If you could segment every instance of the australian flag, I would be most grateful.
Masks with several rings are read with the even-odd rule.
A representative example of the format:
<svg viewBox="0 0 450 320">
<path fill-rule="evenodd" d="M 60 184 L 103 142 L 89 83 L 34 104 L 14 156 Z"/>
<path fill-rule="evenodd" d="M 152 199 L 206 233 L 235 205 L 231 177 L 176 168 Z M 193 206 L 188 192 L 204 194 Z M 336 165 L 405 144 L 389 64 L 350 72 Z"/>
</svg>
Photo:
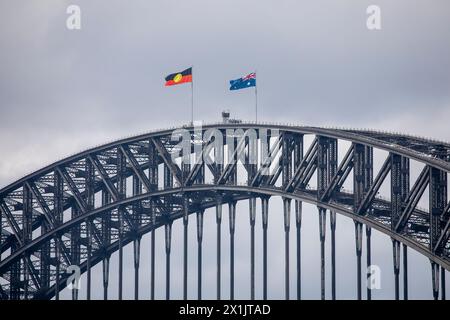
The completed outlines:
<svg viewBox="0 0 450 320">
<path fill-rule="evenodd" d="M 256 73 L 251 73 L 246 76 L 235 80 L 230 80 L 230 90 L 237 90 L 246 88 L 251 87 L 255 87 L 256 85 Z"/>
</svg>

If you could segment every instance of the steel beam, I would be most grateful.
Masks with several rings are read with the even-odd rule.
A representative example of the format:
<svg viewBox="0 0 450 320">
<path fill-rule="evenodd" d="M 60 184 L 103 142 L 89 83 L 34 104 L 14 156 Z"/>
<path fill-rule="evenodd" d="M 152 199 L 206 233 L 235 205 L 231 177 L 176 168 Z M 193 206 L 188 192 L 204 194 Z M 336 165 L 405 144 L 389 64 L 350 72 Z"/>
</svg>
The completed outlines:
<svg viewBox="0 0 450 320">
<path fill-rule="evenodd" d="M 301 233 L 302 211 L 302 202 L 295 199 L 296 228 L 297 246 L 297 300 L 301 300 Z M 294 138 L 293 154 L 294 162 L 294 172 L 299 167 L 303 159 L 303 135 L 295 135 Z"/>
<path fill-rule="evenodd" d="M 50 287 L 50 270 L 51 258 L 50 260 L 51 252 L 51 246 L 49 241 L 47 241 L 42 247 L 40 253 L 41 254 L 40 259 L 40 287 L 42 288 L 46 288 Z M 41 235 L 43 235 L 47 233 L 50 229 L 50 227 L 47 223 L 43 223 L 41 229 Z"/>
<path fill-rule="evenodd" d="M 25 270 L 31 279 L 31 281 L 33 284 L 36 291 L 37 293 L 41 290 L 40 282 L 41 283 L 38 270 L 35 267 L 32 261 L 31 260 L 30 256 L 26 256 L 24 260 L 26 261 L 24 261 L 25 267 L 24 265 Z M 28 294 L 29 294 L 29 289 L 30 288 L 26 287 L 27 293 L 25 294 L 25 298 L 28 299 L 30 298 Z"/>
<path fill-rule="evenodd" d="M 364 145 L 358 144 L 354 144 L 353 163 L 353 183 L 354 203 L 354 207 L 355 213 L 364 197 L 364 190 L 365 192 L 364 183 L 365 182 L 364 175 L 365 172 L 364 167 L 365 153 L 365 149 Z M 360 290 L 357 291 L 360 293 Z"/>
<path fill-rule="evenodd" d="M 297 240 L 297 300 L 301 300 L 301 233 L 302 211 L 302 202 L 296 200 L 295 203 L 296 220 Z"/>
<path fill-rule="evenodd" d="M 362 281 L 361 277 L 362 271 L 361 261 L 362 255 L 362 229 L 363 225 L 359 222 L 355 221 L 355 239 L 356 247 L 357 269 L 357 298 L 358 300 L 362 300 Z"/>
<path fill-rule="evenodd" d="M 102 217 L 101 221 L 102 241 L 101 245 L 105 247 L 111 243 L 111 237 L 110 212 L 106 212 Z M 104 296 L 104 300 L 108 300 L 109 273 L 110 257 L 108 254 L 105 254 L 103 258 L 103 274 Z M 111 203 L 111 197 L 109 193 L 105 191 L 102 191 L 101 196 L 102 206 L 106 206 L 107 204 Z M 119 273 L 119 277 L 123 276 L 122 275 L 121 265 L 122 261 L 120 261 L 119 269 L 120 269 Z M 121 299 L 121 297 L 118 298 Z"/>
<path fill-rule="evenodd" d="M 317 160 L 317 198 L 321 199 L 326 192 L 330 183 L 331 183 L 332 177 L 336 175 L 337 167 L 337 144 L 335 140 L 331 140 L 327 138 L 319 136 L 317 139 L 318 143 Z M 321 248 L 322 252 L 321 267 L 322 291 L 322 299 L 325 299 L 325 275 L 324 271 L 325 261 L 324 244 L 325 238 L 326 212 L 319 208 L 319 216 Z M 330 220 L 332 231 L 332 257 L 334 254 L 334 232 L 333 228 L 335 225 L 335 213 L 332 213 L 332 220 Z M 333 257 L 332 258 L 332 298 L 335 299 L 335 292 L 334 288 L 335 280 Z"/>
<path fill-rule="evenodd" d="M 171 157 L 169 153 L 159 140 L 155 138 L 150 138 L 150 140 L 154 145 L 158 151 L 159 155 L 164 162 L 166 167 L 169 169 L 172 175 L 176 179 L 180 186 L 181 184 L 182 186 L 182 174 L 181 170 L 171 159 Z"/>
<path fill-rule="evenodd" d="M 347 152 L 344 157 L 336 171 L 335 175 L 332 178 L 327 187 L 323 193 L 321 197 L 321 201 L 328 201 L 332 196 L 334 192 L 339 191 L 353 167 L 353 153 L 354 149 L 352 145 Z"/>
<path fill-rule="evenodd" d="M 289 301 L 290 295 L 290 290 L 289 286 L 290 284 L 289 277 L 290 279 L 289 260 L 289 237 L 290 227 L 291 205 L 291 199 L 283 198 L 284 221 L 285 241 L 285 299 Z M 291 181 L 293 172 L 293 163 L 292 158 L 293 136 L 289 134 L 283 134 L 282 151 L 282 173 L 283 171 L 282 180 L 282 184 L 285 189 L 290 181 Z"/>
<path fill-rule="evenodd" d="M 317 137 L 318 142 L 317 161 L 317 196 L 319 200 L 327 188 L 329 181 L 328 170 L 328 158 L 329 154 L 328 151 L 329 143 L 327 138 L 320 136 Z"/>
<path fill-rule="evenodd" d="M 14 263 L 11 268 L 10 273 L 10 286 L 9 299 L 12 300 L 18 300 L 21 298 L 20 291 L 20 260 Z M 15 252 L 17 247 L 18 243 L 13 243 L 11 247 L 12 252 Z M 55 299 L 59 298 L 59 295 L 55 295 Z M 55 277 L 58 277 L 58 272 L 57 272 Z M 56 269 L 59 270 L 58 264 Z M 59 287 L 56 288 L 59 289 Z"/>
<path fill-rule="evenodd" d="M 54 205 L 55 225 L 60 225 L 63 220 L 63 210 L 64 212 L 63 203 L 63 194 L 64 190 L 63 179 L 64 179 L 60 171 L 54 173 L 54 195 L 53 193 L 54 201 Z M 60 273 L 61 255 L 60 251 L 61 251 L 59 240 L 60 240 L 60 236 L 56 233 L 54 239 L 54 245 L 56 265 L 55 284 L 55 300 L 59 300 L 59 281 Z M 82 200 L 78 198 L 78 202 L 82 203 Z"/>
<path fill-rule="evenodd" d="M 198 269 L 198 277 L 197 275 L 198 283 L 198 300 L 202 300 L 202 251 L 203 229 L 203 222 L 204 210 L 201 210 L 197 212 L 197 232 L 198 254 L 198 261 L 197 265 Z"/>
<path fill-rule="evenodd" d="M 87 280 L 86 289 L 86 299 L 89 300 L 91 299 L 91 267 L 92 245 L 92 220 L 88 218 L 89 219 L 85 219 L 85 231 L 87 243 L 86 244 L 86 276 Z M 88 210 L 95 210 L 95 172 L 94 167 L 92 161 L 86 161 L 85 172 L 86 172 L 85 181 L 85 193 L 87 206 Z"/>
<path fill-rule="evenodd" d="M 201 153 L 198 156 L 194 165 L 192 169 L 188 174 L 187 178 L 185 179 L 184 184 L 187 186 L 192 185 L 197 180 L 198 176 L 202 174 L 202 170 L 204 170 L 205 165 L 205 161 L 203 160 L 208 157 L 210 152 L 214 146 L 214 141 L 213 141 L 206 144 L 208 145 L 203 144 Z"/>
<path fill-rule="evenodd" d="M 318 143 L 317 137 L 312 143 L 309 148 L 305 155 L 299 162 L 294 172 L 291 180 L 289 181 L 284 189 L 285 191 L 290 192 L 296 188 L 304 178 L 306 170 L 311 163 L 314 162 L 317 157 Z"/>
<path fill-rule="evenodd" d="M 338 163 L 338 143 L 336 139 L 328 138 L 327 155 L 327 181 L 328 181 L 327 185 L 328 185 L 336 174 L 337 173 Z"/>
<path fill-rule="evenodd" d="M 357 214 L 367 214 L 368 207 L 373 200 L 377 192 L 387 173 L 386 166 L 383 167 L 377 178 L 382 178 L 382 180 L 378 180 L 374 185 L 373 180 L 373 152 L 372 148 L 364 145 L 354 143 L 353 146 L 354 151 L 353 154 L 353 188 L 354 212 Z"/>
<path fill-rule="evenodd" d="M 106 188 L 112 197 L 116 202 L 119 197 L 118 191 L 109 177 L 108 174 L 96 155 L 89 155 L 87 158 L 92 165 L 97 171 Z"/>
<path fill-rule="evenodd" d="M 445 225 L 443 229 L 442 230 L 441 235 L 435 245 L 433 249 L 433 252 L 437 253 L 441 253 L 446 244 L 449 239 L 450 235 L 450 203 L 449 201 L 443 211 L 443 213 L 441 217 L 441 219 Z"/>
<path fill-rule="evenodd" d="M 391 158 L 389 155 L 382 166 L 373 183 L 369 184 L 369 187 L 365 194 L 364 198 L 361 202 L 356 212 L 358 214 L 366 214 L 372 202 L 375 198 L 379 190 L 391 168 Z"/>
<path fill-rule="evenodd" d="M 408 262 L 407 247 L 404 243 L 403 245 L 403 289 L 403 296 L 404 300 L 408 300 Z"/>
<path fill-rule="evenodd" d="M 316 170 L 317 166 L 317 156 L 318 155 L 314 156 L 311 162 L 310 162 L 305 170 L 305 174 L 300 178 L 298 186 L 299 189 L 304 189 L 308 188 L 308 185 L 313 175 Z"/>
<path fill-rule="evenodd" d="M 8 224 L 13 232 L 19 246 L 22 246 L 22 239 L 21 230 L 18 224 L 7 205 L 2 201 L 1 203 L 0 201 L 0 208 L 1 210 L 4 214 L 6 218 Z"/>
<path fill-rule="evenodd" d="M 135 300 L 139 300 L 139 279 L 140 257 L 141 240 L 141 236 L 133 236 L 136 237 L 133 239 L 134 265 L 135 273 L 134 296 Z M 148 192 L 152 192 L 152 187 L 151 187 L 147 177 L 143 171 L 138 166 L 134 171 L 136 172 L 132 177 L 133 197 L 142 193 L 143 184 Z M 139 228 L 142 224 L 142 207 L 141 202 L 137 202 L 132 207 L 135 224 L 135 232 L 137 233 Z M 129 162 L 136 162 L 131 166 L 136 166 L 137 162 L 134 158 L 134 156 L 130 154 L 127 158 Z M 144 176 L 140 178 L 139 175 Z M 149 184 L 145 186 L 145 183 Z"/>
<path fill-rule="evenodd" d="M 371 267 L 371 227 L 367 226 L 366 227 L 366 264 L 367 268 L 366 275 L 367 298 L 367 300 L 371 300 L 372 294 L 371 289 L 371 284 L 367 283 L 368 280 L 371 275 L 369 272 Z"/>
<path fill-rule="evenodd" d="M 395 225 L 395 229 L 398 232 L 402 232 L 406 227 L 408 221 L 430 181 L 430 169 L 425 166 L 421 173 L 417 179 L 411 191 L 406 194 L 405 193 L 402 181 L 405 179 L 402 176 L 402 169 L 400 172 L 400 184 L 397 186 L 400 198 L 402 202 L 406 203 L 403 211 L 402 211 L 397 223 Z"/>
<path fill-rule="evenodd" d="M 71 258 L 72 262 L 76 265 L 80 265 L 81 259 L 81 245 L 80 241 L 81 235 L 80 236 L 81 230 L 80 231 L 81 226 L 79 225 L 71 230 L 71 242 L 70 246 L 71 252 Z M 72 293 L 72 300 L 77 300 L 78 298 L 78 288 L 77 286 L 73 286 Z M 78 215 L 78 211 L 77 207 L 72 207 L 72 213 L 71 211 L 72 218 L 76 218 Z"/>
<path fill-rule="evenodd" d="M 170 167 L 165 164 L 164 163 L 163 171 L 164 179 L 164 183 L 163 185 L 165 189 L 172 188 L 173 186 L 173 176 L 170 170 Z"/>
<path fill-rule="evenodd" d="M 292 178 L 292 142 L 293 138 L 292 135 L 288 134 L 284 134 L 283 136 L 282 147 L 282 154 L 280 159 L 281 163 L 282 175 L 282 187 L 286 187 L 289 182 Z"/>
<path fill-rule="evenodd" d="M 24 300 L 28 300 L 29 277 L 29 273 L 28 271 L 26 257 L 24 257 L 23 260 L 23 271 L 22 269 L 23 276 L 22 285 L 24 289 L 23 292 L 23 298 Z"/>
<path fill-rule="evenodd" d="M 124 145 L 119 147 L 124 157 L 126 158 L 134 173 L 133 177 L 137 177 L 142 185 L 145 187 L 148 192 L 150 192 L 154 191 L 154 185 L 152 185 L 149 179 L 141 168 L 141 167 L 128 146 Z"/>
<path fill-rule="evenodd" d="M 109 255 L 102 260 L 103 272 L 103 293 L 104 291 L 103 298 L 104 300 L 108 300 L 108 293 L 109 275 L 109 264 L 110 260 Z"/>
<path fill-rule="evenodd" d="M 155 300 L 155 244 L 156 238 L 155 240 L 156 229 L 155 224 L 156 226 L 156 210 L 154 202 L 154 199 L 151 198 L 150 201 L 151 218 L 151 222 L 153 226 L 151 233 L 151 250 L 150 254 L 151 256 L 150 277 L 151 286 L 150 293 L 151 300 Z"/>
<path fill-rule="evenodd" d="M 444 213 L 444 209 L 447 204 L 447 173 L 431 167 L 429 169 L 430 182 L 429 185 L 429 197 L 430 229 L 430 249 L 434 249 L 439 241 L 442 233 L 441 224 L 441 218 Z"/>
<path fill-rule="evenodd" d="M 335 237 L 336 229 L 336 214 L 334 211 L 330 211 L 330 218 L 331 240 L 331 292 L 332 300 L 336 300 L 336 241 Z"/>
<path fill-rule="evenodd" d="M 37 201 L 38 205 L 39 205 L 46 220 L 46 221 L 50 228 L 53 228 L 54 226 L 53 216 L 51 211 L 48 206 L 41 193 L 35 184 L 36 183 L 30 182 L 32 183 L 26 182 L 24 185 L 27 189 L 31 191 L 32 195 Z M 31 229 L 31 224 L 30 227 Z"/>
<path fill-rule="evenodd" d="M 394 239 L 392 239 L 393 247 L 393 263 L 394 271 L 395 291 L 395 300 L 400 300 L 399 285 L 400 262 L 400 242 Z"/>
<path fill-rule="evenodd" d="M 330 218 L 331 240 L 331 294 L 332 300 L 336 300 L 336 234 L 336 211 L 330 211 Z M 331 184 L 332 180 L 336 175 L 338 170 L 338 143 L 336 139 L 328 138 L 327 155 L 327 180 L 326 189 Z"/>
<path fill-rule="evenodd" d="M 373 148 L 368 146 L 363 146 L 365 147 L 364 158 L 364 192 L 366 195 L 368 191 L 371 186 L 372 186 L 374 177 L 373 176 Z"/>
<path fill-rule="evenodd" d="M 165 238 L 166 258 L 166 300 L 170 300 L 170 255 L 171 251 L 172 223 L 170 220 L 169 222 L 165 224 Z"/>
<path fill-rule="evenodd" d="M 231 201 L 230 203 L 229 201 L 229 221 L 230 243 L 230 300 L 234 300 L 234 247 L 235 223 L 236 207 L 236 203 L 235 201 Z"/>
<path fill-rule="evenodd" d="M 233 147 L 234 149 L 232 154 L 230 155 L 228 159 L 229 161 L 223 171 L 221 171 L 220 175 L 217 180 L 217 184 L 233 183 L 235 180 L 237 160 L 238 160 L 238 153 L 243 151 L 247 144 L 246 139 L 244 138 L 239 140 L 239 142 L 236 141 L 236 139 L 233 139 L 231 143 L 233 143 Z"/>
<path fill-rule="evenodd" d="M 55 283 L 55 300 L 59 300 L 59 293 L 60 289 L 59 284 L 60 273 L 61 273 L 60 267 L 61 263 L 60 252 L 60 247 L 59 238 L 57 235 L 54 239 L 55 254 L 56 264 Z"/>
<path fill-rule="evenodd" d="M 148 146 L 148 165 L 149 171 L 148 178 L 150 182 L 151 188 L 152 186 L 152 191 L 156 191 L 158 188 L 158 168 L 159 160 L 158 153 L 154 144 L 149 141 Z"/>
<path fill-rule="evenodd" d="M 92 242 L 91 223 L 92 223 L 89 218 L 85 220 L 86 229 L 87 245 L 87 249 L 86 266 L 87 264 L 86 271 L 87 282 L 86 287 L 86 298 L 87 300 L 91 300 L 91 267 L 92 247 Z"/>
<path fill-rule="evenodd" d="M 216 165 L 215 166 L 215 170 L 213 170 L 214 176 L 214 184 L 218 184 L 218 182 L 222 174 L 224 163 L 224 150 L 223 146 L 219 146 L 221 147 L 214 147 L 214 160 Z"/>
<path fill-rule="evenodd" d="M 118 213 L 119 231 L 119 254 L 118 287 L 118 296 L 119 300 L 122 300 L 123 296 L 123 238 L 125 234 L 124 219 L 125 221 L 126 209 L 120 205 L 117 209 Z M 116 153 L 117 157 L 117 194 L 120 200 L 126 197 L 126 177 L 125 173 L 126 167 L 126 159 L 122 151 L 118 148 Z"/>
<path fill-rule="evenodd" d="M 325 241 L 326 219 L 326 209 L 319 207 L 318 206 L 319 216 L 319 234 L 320 238 L 321 254 L 321 300 L 325 300 Z"/>
<path fill-rule="evenodd" d="M 262 214 L 262 218 L 263 240 L 263 300 L 267 300 L 267 239 L 268 217 L 268 212 L 269 198 L 267 197 L 262 197 L 261 200 Z"/>
<path fill-rule="evenodd" d="M 249 199 L 249 209 L 250 231 L 250 299 L 253 300 L 255 299 L 255 231 L 256 209 L 256 198 L 253 197 Z"/>
<path fill-rule="evenodd" d="M 3 245 L 3 225 L 2 221 L 3 211 L 1 206 L 3 201 L 0 197 L 0 263 L 2 260 L 2 253 L 1 249 Z M 0 299 L 4 293 L 4 292 L 1 285 L 0 288 Z"/>
<path fill-rule="evenodd" d="M 141 239 L 142 238 L 138 237 L 137 238 L 133 240 L 134 266 L 135 275 L 134 292 L 134 299 L 137 300 L 139 299 L 139 274 L 140 254 L 140 245 Z"/>
<path fill-rule="evenodd" d="M 401 156 L 396 154 L 391 154 L 391 229 L 395 230 L 395 227 L 400 220 L 402 212 L 401 186 Z"/>
<path fill-rule="evenodd" d="M 267 171 L 269 170 L 271 162 L 271 159 L 274 159 L 278 153 L 280 149 L 280 145 L 282 140 L 281 138 L 277 139 L 275 143 L 270 148 L 266 159 L 263 159 L 263 161 L 261 164 L 260 168 L 254 176 L 252 181 L 250 185 L 253 186 L 257 186 L 261 184 L 264 179 L 264 177 L 268 176 Z M 267 145 L 269 148 L 270 144 L 270 137 L 266 137 L 268 138 Z M 263 143 L 262 140 L 261 143 Z"/>
<path fill-rule="evenodd" d="M 289 283 L 290 285 L 289 276 L 289 239 L 290 223 L 291 203 L 291 199 L 285 198 L 283 198 L 284 221 L 285 241 L 285 299 L 289 301 Z"/>
<path fill-rule="evenodd" d="M 62 178 L 67 186 L 71 192 L 74 198 L 80 209 L 83 213 L 86 212 L 87 208 L 87 204 L 86 203 L 82 197 L 80 192 L 77 187 L 75 183 L 70 176 L 65 168 L 63 168 L 57 167 L 56 170 L 61 178 Z"/>
<path fill-rule="evenodd" d="M 438 264 L 432 261 L 431 260 L 432 278 L 432 288 L 434 301 L 439 299 L 439 284 L 440 286 L 439 277 L 439 272 L 440 268 Z"/>
<path fill-rule="evenodd" d="M 222 210 L 222 200 L 220 196 L 216 196 L 216 214 L 217 236 L 217 243 L 216 241 L 217 247 L 217 296 L 217 300 L 221 300 L 221 232 Z"/>
<path fill-rule="evenodd" d="M 188 269 L 188 230 L 189 208 L 189 200 L 188 198 L 185 194 L 183 197 L 183 239 L 184 237 L 183 243 L 184 247 L 183 254 L 183 299 L 187 301 L 187 291 Z"/>
<path fill-rule="evenodd" d="M 118 209 L 119 234 L 118 245 L 119 246 L 118 253 L 118 265 L 119 263 L 118 269 L 119 267 L 118 274 L 118 299 L 122 301 L 123 295 L 123 247 L 124 227 L 124 222 L 122 209 L 120 206 Z"/>
</svg>

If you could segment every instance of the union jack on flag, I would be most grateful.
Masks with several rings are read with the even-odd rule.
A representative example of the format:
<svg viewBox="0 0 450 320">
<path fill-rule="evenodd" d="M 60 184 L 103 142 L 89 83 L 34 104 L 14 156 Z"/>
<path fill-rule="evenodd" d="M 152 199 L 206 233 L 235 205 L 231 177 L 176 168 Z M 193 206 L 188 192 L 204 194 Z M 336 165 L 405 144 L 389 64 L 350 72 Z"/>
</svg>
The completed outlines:
<svg viewBox="0 0 450 320">
<path fill-rule="evenodd" d="M 244 77 L 243 78 L 244 81 L 252 79 L 255 79 L 256 81 L 256 73 L 250 73 L 250 74 Z"/>
</svg>

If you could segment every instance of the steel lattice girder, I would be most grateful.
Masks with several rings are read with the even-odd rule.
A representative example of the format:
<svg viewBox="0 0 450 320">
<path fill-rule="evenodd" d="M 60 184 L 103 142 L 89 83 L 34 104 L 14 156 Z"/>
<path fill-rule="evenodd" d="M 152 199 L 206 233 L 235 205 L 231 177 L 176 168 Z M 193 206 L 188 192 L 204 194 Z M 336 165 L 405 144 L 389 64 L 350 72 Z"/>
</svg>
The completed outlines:
<svg viewBox="0 0 450 320">
<path fill-rule="evenodd" d="M 14 246 L 9 257 L 0 262 L 0 274 L 14 282 L 22 271 L 31 276 L 31 283 L 9 286 L 11 296 L 20 296 L 22 290 L 31 295 L 44 292 L 50 284 L 54 285 L 55 278 L 45 280 L 50 265 L 85 263 L 88 240 L 84 237 L 87 221 L 92 221 L 92 229 L 95 242 L 92 258 L 105 255 L 107 250 L 120 236 L 127 237 L 140 230 L 157 227 L 149 223 L 153 214 L 147 209 L 149 199 L 155 202 L 159 224 L 176 218 L 183 205 L 180 189 L 165 183 L 166 190 L 157 191 L 157 176 L 158 164 L 165 164 L 168 179 L 174 178 L 185 194 L 190 193 L 190 213 L 206 206 L 207 200 L 216 198 L 215 193 L 220 192 L 222 197 L 233 201 L 254 196 L 277 195 L 294 198 L 313 203 L 351 216 L 377 228 L 416 249 L 448 268 L 448 253 L 444 250 L 449 237 L 449 205 L 440 188 L 450 168 L 448 157 L 450 147 L 443 143 L 410 137 L 364 131 L 338 130 L 308 127 L 233 124 L 206 126 L 202 129 L 214 128 L 222 132 L 227 129 L 261 129 L 280 130 L 281 135 L 269 150 L 269 156 L 275 158 L 281 148 L 280 166 L 267 176 L 262 174 L 263 165 L 258 170 L 244 162 L 249 178 L 247 187 L 236 185 L 236 162 L 230 162 L 223 171 L 220 165 L 207 165 L 217 183 L 210 185 L 204 184 L 204 165 L 197 163 L 193 166 L 180 168 L 171 158 L 171 151 L 175 146 L 170 141 L 170 131 L 161 131 L 126 139 L 92 149 L 58 162 L 24 178 L 0 190 L 1 221 L 12 231 L 2 228 L 2 253 Z M 376 197 L 377 191 L 391 169 L 393 161 L 399 157 L 399 185 L 394 184 L 393 192 L 400 188 L 399 212 L 396 225 L 390 225 L 391 203 Z M 416 207 L 432 172 L 436 178 L 433 215 L 420 211 Z M 425 168 L 410 191 L 403 177 L 404 165 L 409 171 L 409 158 L 425 163 Z M 372 163 L 372 148 L 389 151 L 390 155 L 373 182 Z M 347 194 L 339 190 L 357 161 L 357 178 L 358 197 Z M 354 142 L 341 163 L 337 166 L 337 139 L 342 139 Z M 322 187 L 320 192 L 306 187 L 317 168 L 324 171 L 319 174 Z M 122 211 L 126 223 L 124 235 L 112 234 L 111 229 L 118 229 L 118 210 Z M 62 261 L 49 256 L 52 238 L 59 239 L 56 245 L 60 250 Z M 303 138 L 305 134 L 317 135 L 307 153 L 303 157 Z M 133 196 L 127 196 L 124 183 L 128 177 L 133 177 Z M 95 207 L 94 198 L 99 191 L 106 196 L 99 207 Z M 73 213 L 69 221 L 63 222 L 63 216 L 70 207 Z M 248 154 L 248 144 L 244 140 L 236 145 Z M 40 237 L 30 238 L 33 230 L 42 228 Z M 276 186 L 279 175 L 283 177 L 282 189 Z M 203 146 L 207 146 L 209 141 L 202 141 Z M 100 217 L 99 212 L 109 212 Z M 148 191 L 142 194 L 142 186 Z M 203 187 L 201 194 L 195 192 Z M 291 168 L 292 156 L 295 164 Z M 205 189 L 213 192 L 209 196 Z"/>
</svg>

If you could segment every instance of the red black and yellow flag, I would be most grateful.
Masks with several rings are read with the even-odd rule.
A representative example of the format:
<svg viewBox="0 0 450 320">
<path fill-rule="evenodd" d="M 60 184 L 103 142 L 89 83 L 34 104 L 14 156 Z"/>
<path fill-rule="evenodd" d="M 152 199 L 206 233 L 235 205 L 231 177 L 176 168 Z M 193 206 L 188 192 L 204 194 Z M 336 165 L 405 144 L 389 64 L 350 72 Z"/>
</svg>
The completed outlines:
<svg viewBox="0 0 450 320">
<path fill-rule="evenodd" d="M 170 86 L 179 84 L 192 82 L 192 67 L 181 72 L 175 73 L 168 75 L 165 79 L 166 81 L 165 86 Z"/>
</svg>

